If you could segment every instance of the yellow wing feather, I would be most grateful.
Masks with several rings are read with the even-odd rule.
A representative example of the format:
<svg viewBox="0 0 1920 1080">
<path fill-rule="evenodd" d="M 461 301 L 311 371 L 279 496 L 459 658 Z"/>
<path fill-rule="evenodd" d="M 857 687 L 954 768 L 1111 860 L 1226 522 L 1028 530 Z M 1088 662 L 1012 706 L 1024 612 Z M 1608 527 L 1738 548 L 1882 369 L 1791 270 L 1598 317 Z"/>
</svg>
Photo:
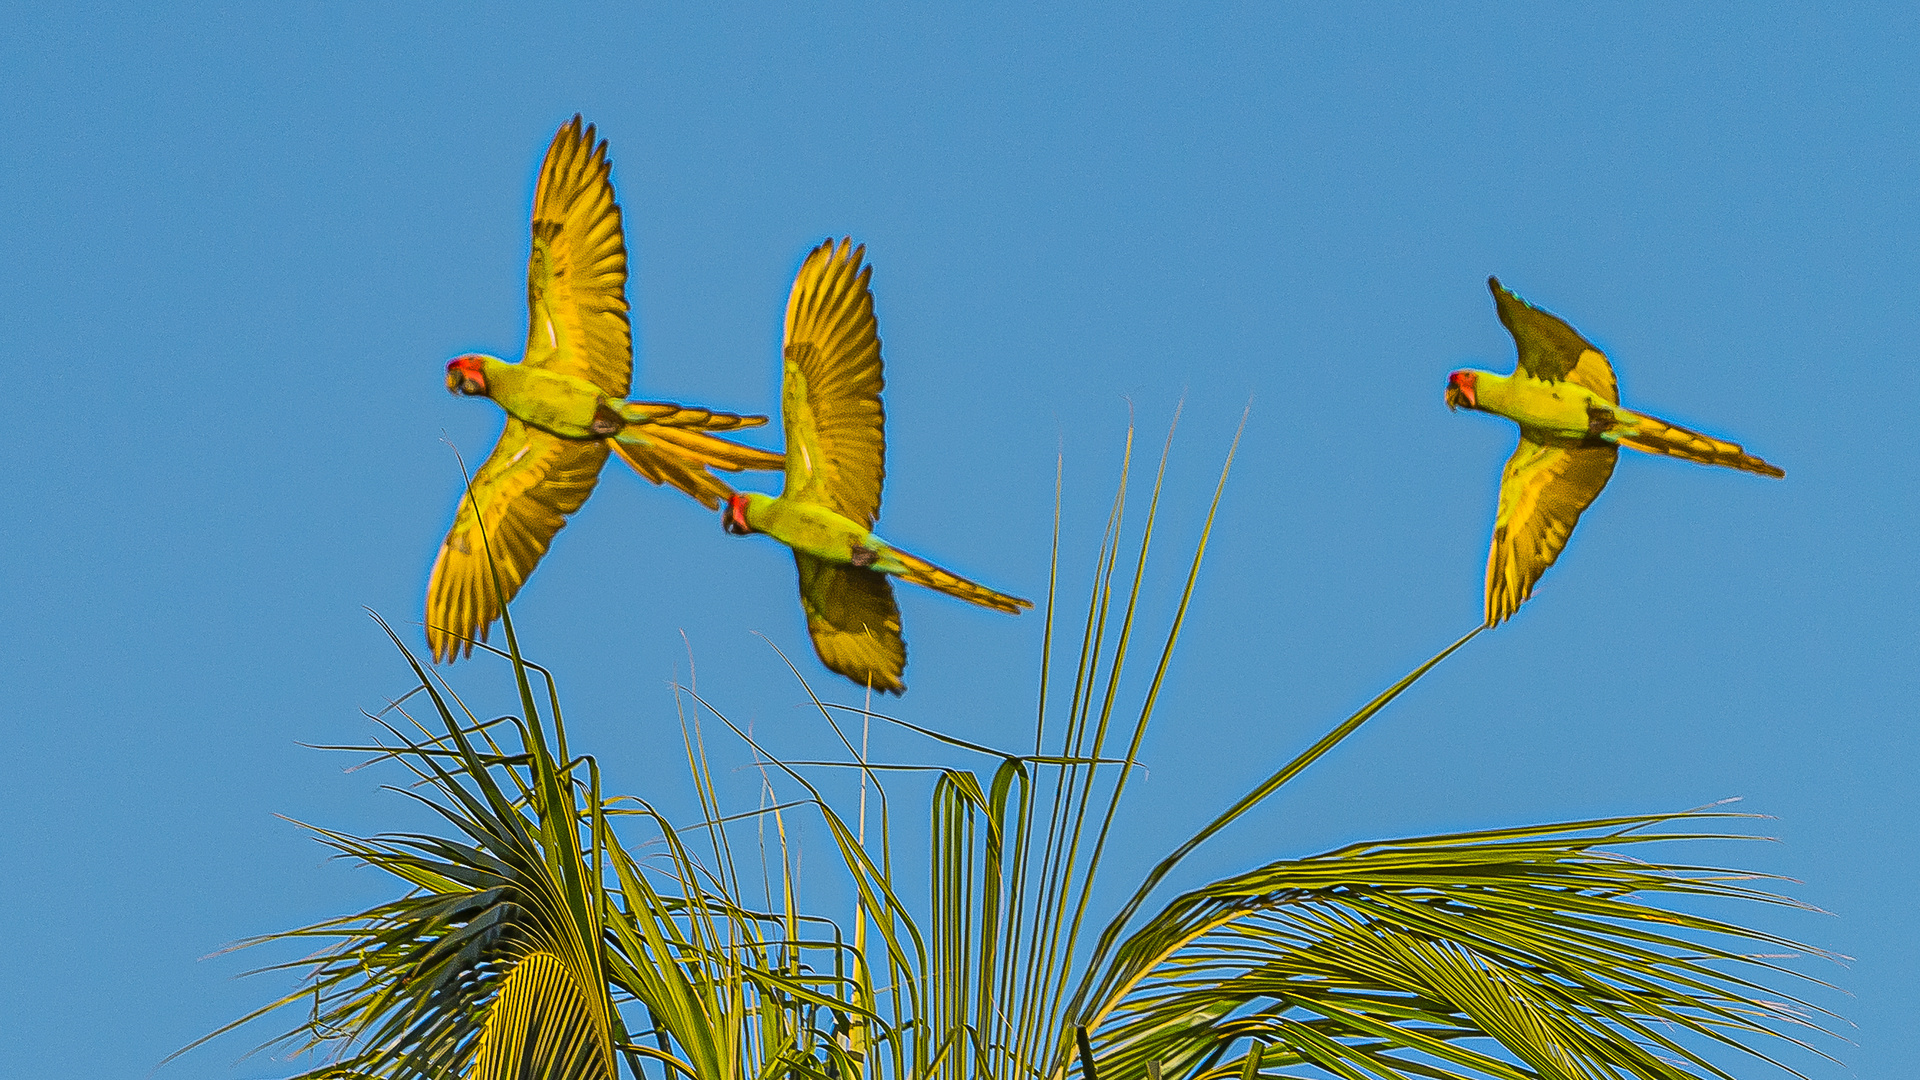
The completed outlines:
<svg viewBox="0 0 1920 1080">
<path fill-rule="evenodd" d="M 906 687 L 901 678 L 907 658 L 899 614 L 888 575 L 872 570 L 829 562 L 797 550 L 794 555 L 799 576 L 799 590 L 812 642 L 822 663 L 829 669 L 875 691 L 902 694 Z"/>
<path fill-rule="evenodd" d="M 1612 446 L 1566 446 L 1546 444 L 1523 436 L 1504 470 L 1487 569 L 1485 624 L 1492 627 L 1514 614 L 1531 593 L 1535 583 L 1559 556 L 1582 512 L 1592 503 L 1609 479 L 1619 452 Z"/>
<path fill-rule="evenodd" d="M 463 493 L 456 519 L 439 552 L 429 581 L 426 616 L 428 641 L 435 661 L 470 655 L 474 638 L 485 642 L 491 623 L 500 616 L 501 606 L 488 565 L 489 550 L 507 601 L 513 598 L 547 550 L 553 537 L 592 492 L 609 452 L 605 442 L 562 440 L 511 418 L 492 453 L 472 480 L 471 497 Z"/>
<path fill-rule="evenodd" d="M 632 378 L 632 342 L 626 295 L 627 262 L 620 209 L 615 201 L 605 140 L 594 144 L 595 130 L 576 117 L 557 132 L 544 161 L 536 187 L 532 219 L 532 243 L 528 267 L 529 336 L 523 362 L 588 379 L 613 398 L 625 398 Z"/>
<path fill-rule="evenodd" d="M 879 397 L 885 382 L 869 281 L 872 267 L 862 265 L 864 247 L 829 240 L 812 251 L 800 267 L 791 291 L 786 319 L 782 408 L 787 447 L 784 498 L 819 503 L 869 528 L 879 514 L 885 467 L 884 411 Z"/>
<path fill-rule="evenodd" d="M 1490 277 L 1488 283 L 1495 299 L 1498 316 L 1515 340 L 1518 354 L 1518 369 L 1534 377 L 1552 381 L 1568 381 L 1592 391 L 1614 405 L 1619 401 L 1616 378 L 1606 357 L 1562 319 L 1528 303 Z"/>
</svg>

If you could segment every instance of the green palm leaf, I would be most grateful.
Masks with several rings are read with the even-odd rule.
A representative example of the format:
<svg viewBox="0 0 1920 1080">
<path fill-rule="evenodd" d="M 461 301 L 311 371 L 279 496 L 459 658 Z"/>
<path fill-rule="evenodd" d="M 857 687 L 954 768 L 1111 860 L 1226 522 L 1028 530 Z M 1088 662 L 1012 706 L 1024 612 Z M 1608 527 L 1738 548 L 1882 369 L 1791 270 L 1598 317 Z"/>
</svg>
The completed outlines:
<svg viewBox="0 0 1920 1080">
<path fill-rule="evenodd" d="M 524 716 L 483 725 L 429 679 L 421 665 L 401 646 L 436 714 L 438 735 L 395 706 L 420 734 L 417 738 L 382 720 L 394 743 L 345 748 L 372 752 L 405 765 L 425 792 L 403 791 L 441 815 L 456 837 L 404 834 L 365 839 L 317 828 L 313 831 L 339 854 L 385 870 L 413 887 L 406 896 L 357 914 L 259 940 L 317 939 L 332 943 L 316 958 L 276 966 L 304 971 L 306 985 L 245 1019 L 288 1005 L 305 1007 L 309 1018 L 275 1043 L 295 1053 L 331 1049 L 337 1058 L 301 1077 L 467 1076 L 491 1030 L 495 1067 L 505 1067 L 511 1030 L 492 1020 L 497 1007 L 568 1019 L 566 1041 L 539 1040 L 555 1065 L 574 1061 L 553 1075 L 613 1076 L 613 1049 L 627 1042 L 610 995 L 603 943 L 608 902 L 595 861 L 604 848 L 591 839 L 605 825 L 597 811 L 597 777 L 583 783 L 573 772 L 593 772 L 590 758 L 563 770 L 546 744 L 525 667 L 519 670 Z M 522 745 L 510 755 L 493 740 L 492 728 L 511 724 Z"/>
<path fill-rule="evenodd" d="M 1123 944 L 1092 995 L 1101 1003 L 1088 1019 L 1105 1077 L 1145 1076 L 1150 1062 L 1169 1076 L 1215 1076 L 1239 1071 L 1249 1040 L 1263 1041 L 1266 1068 L 1303 1064 L 1368 1077 L 1464 1076 L 1593 1078 L 1727 1076 L 1700 1053 L 1702 1040 L 1735 1047 L 1768 1061 L 1747 1039 L 1813 1029 L 1811 1005 L 1766 993 L 1757 979 L 1783 971 L 1769 961 L 1712 942 L 1745 942 L 1775 953 L 1806 951 L 1790 941 L 1643 902 L 1652 895 L 1707 896 L 1786 904 L 1786 900 L 1736 884 L 1728 870 L 1643 863 L 1618 850 L 1655 841 L 1704 838 L 1639 830 L 1716 816 L 1684 813 L 1360 844 L 1309 858 L 1276 862 L 1178 897 Z"/>
</svg>

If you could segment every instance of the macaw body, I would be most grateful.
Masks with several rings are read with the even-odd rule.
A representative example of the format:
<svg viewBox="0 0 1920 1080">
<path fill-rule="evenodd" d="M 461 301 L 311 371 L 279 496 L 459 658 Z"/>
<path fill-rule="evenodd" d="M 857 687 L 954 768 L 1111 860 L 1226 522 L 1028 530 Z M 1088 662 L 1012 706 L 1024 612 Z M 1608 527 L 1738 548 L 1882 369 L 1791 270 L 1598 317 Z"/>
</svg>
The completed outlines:
<svg viewBox="0 0 1920 1080">
<path fill-rule="evenodd" d="M 734 491 L 709 470 L 780 469 L 782 456 L 736 444 L 707 433 L 761 425 L 766 419 L 661 403 L 626 401 L 633 369 L 621 212 L 613 193 L 606 145 L 577 116 L 554 136 L 536 184 L 528 274 L 529 333 L 521 363 L 478 354 L 459 357 L 447 364 L 447 387 L 457 393 L 491 398 L 509 414 L 495 449 L 472 478 L 432 569 L 427 598 L 427 636 L 435 661 L 470 653 L 543 557 L 553 538 L 592 493 L 608 455 L 617 454 L 648 481 L 671 484 L 713 509 L 723 504 Z"/>
<path fill-rule="evenodd" d="M 1579 518 L 1610 479 L 1620 446 L 1780 478 L 1784 470 L 1744 451 L 1742 447 L 1620 406 L 1615 376 L 1607 358 L 1558 317 L 1528 304 L 1490 277 L 1498 315 L 1517 343 L 1517 370 L 1509 375 L 1469 369 L 1451 372 L 1445 396 L 1449 408 L 1467 408 L 1507 417 L 1520 427 L 1520 442 L 1504 471 L 1486 575 L 1485 625 L 1493 626 L 1511 616 L 1530 595 L 1537 580 L 1558 557 Z"/>
<path fill-rule="evenodd" d="M 1032 604 L 1028 601 L 1003 594 L 946 571 L 885 541 L 869 529 L 821 504 L 748 492 L 736 493 L 727 511 L 726 527 L 737 535 L 764 534 L 801 553 L 821 561 L 896 576 L 979 605 L 1016 615 Z"/>
<path fill-rule="evenodd" d="M 745 416 L 667 403 L 628 401 L 612 398 L 585 378 L 479 354 L 460 357 L 448 364 L 448 386 L 459 393 L 483 395 L 498 403 L 509 415 L 537 429 L 563 439 L 621 438 L 628 425 L 652 425 L 708 431 L 761 426 L 767 417 Z M 779 468 L 784 461 L 779 455 L 764 451 L 751 451 L 760 468 Z M 637 436 L 627 434 L 623 441 L 633 442 Z"/>
<path fill-rule="evenodd" d="M 736 493 L 737 506 L 728 507 L 732 527 L 737 530 L 744 526 L 746 531 L 739 534 L 759 533 L 775 539 L 796 551 L 830 562 L 866 567 L 876 566 L 883 545 L 870 530 L 823 505 L 751 492 Z"/>
<path fill-rule="evenodd" d="M 448 379 L 451 390 L 489 397 L 510 415 L 535 428 L 566 440 L 609 437 L 625 425 L 613 400 L 589 379 L 478 354 L 458 358 L 449 364 Z"/>
<path fill-rule="evenodd" d="M 733 535 L 765 534 L 793 549 L 802 604 L 815 650 L 825 666 L 859 684 L 883 692 L 904 693 L 905 647 L 890 575 L 1014 615 L 1032 603 L 978 585 L 881 540 L 874 533 L 884 476 L 884 412 L 879 399 L 884 380 L 864 249 L 828 241 L 811 252 L 796 276 L 788 306 L 783 363 L 782 419 L 786 438 L 785 481 L 780 496 L 738 492 L 728 500 L 722 524 Z"/>
<path fill-rule="evenodd" d="M 1758 457 L 1746 453 L 1738 444 L 1715 438 L 1623 407 L 1585 387 L 1567 381 L 1536 378 L 1521 371 L 1505 376 L 1477 370 L 1454 372 L 1459 405 L 1511 418 L 1536 442 L 1589 446 L 1595 441 L 1778 478 L 1785 472 Z"/>
<path fill-rule="evenodd" d="M 1508 376 L 1476 371 L 1474 382 L 1479 408 L 1513 420 L 1523 428 L 1543 437 L 1584 441 L 1589 434 L 1590 419 L 1596 411 L 1608 408 L 1608 404 L 1592 391 L 1572 383 L 1534 378 L 1520 371 Z"/>
</svg>

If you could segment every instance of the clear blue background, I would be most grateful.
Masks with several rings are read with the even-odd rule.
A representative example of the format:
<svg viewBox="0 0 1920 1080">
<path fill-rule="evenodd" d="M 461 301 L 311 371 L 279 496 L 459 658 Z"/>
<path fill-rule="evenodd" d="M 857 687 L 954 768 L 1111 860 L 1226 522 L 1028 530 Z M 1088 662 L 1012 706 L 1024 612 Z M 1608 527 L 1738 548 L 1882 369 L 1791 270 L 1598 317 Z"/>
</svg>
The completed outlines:
<svg viewBox="0 0 1920 1080">
<path fill-rule="evenodd" d="M 364 605 L 418 644 L 424 580 L 460 486 L 447 438 L 474 462 L 492 445 L 498 410 L 444 392 L 441 364 L 468 349 L 518 355 L 531 179 L 555 127 L 579 110 L 610 139 L 630 247 L 640 392 L 745 410 L 776 409 L 778 327 L 789 276 L 811 244 L 848 232 L 869 243 L 890 384 L 886 535 L 1001 588 L 1043 595 L 1057 453 L 1065 458 L 1066 597 L 1082 596 L 1131 403 L 1149 453 L 1185 395 L 1148 608 L 1157 640 L 1233 427 L 1250 398 L 1253 412 L 1112 878 L 1116 887 L 1340 717 L 1474 623 L 1506 425 L 1441 406 L 1449 368 L 1511 363 L 1482 281 L 1492 272 L 1608 349 L 1629 404 L 1738 439 L 1789 471 L 1783 483 L 1631 455 L 1522 615 L 1473 644 L 1256 818 L 1198 856 L 1186 880 L 1363 838 L 1694 806 L 1737 795 L 1780 843 L 1684 852 L 1800 879 L 1787 892 L 1833 915 L 1747 910 L 1741 916 L 1858 959 L 1804 968 L 1852 993 L 1812 995 L 1857 1023 L 1856 1046 L 1824 1043 L 1862 1077 L 1920 1073 L 1915 895 L 1915 355 L 1920 336 L 1920 9 L 1910 5 L 1397 5 L 945 5 L 460 5 L 12 4 L 0 18 L 0 387 L 0 728 L 7 767 L 0 788 L 0 1075 L 128 1077 L 289 984 L 234 976 L 269 955 L 200 959 L 228 942 L 358 908 L 392 893 L 275 814 L 364 833 L 421 823 L 370 771 L 300 745 L 367 738 L 362 717 L 409 678 Z M 603 757 L 611 786 L 690 806 L 670 686 L 694 661 L 702 693 L 784 751 L 820 753 L 820 731 L 771 641 L 825 692 L 853 699 L 808 651 L 784 552 L 722 535 L 715 516 L 612 465 L 517 605 L 523 641 L 562 678 L 576 742 Z M 910 719 L 1018 747 L 1029 729 L 1041 625 L 905 593 Z M 273 1076 L 291 1066 L 241 1055 L 265 1027 L 193 1053 L 158 1076 Z M 512 707 L 495 662 L 451 672 L 480 711 Z M 755 776 L 726 773 L 741 806 Z M 716 739 L 723 769 L 748 758 Z"/>
</svg>

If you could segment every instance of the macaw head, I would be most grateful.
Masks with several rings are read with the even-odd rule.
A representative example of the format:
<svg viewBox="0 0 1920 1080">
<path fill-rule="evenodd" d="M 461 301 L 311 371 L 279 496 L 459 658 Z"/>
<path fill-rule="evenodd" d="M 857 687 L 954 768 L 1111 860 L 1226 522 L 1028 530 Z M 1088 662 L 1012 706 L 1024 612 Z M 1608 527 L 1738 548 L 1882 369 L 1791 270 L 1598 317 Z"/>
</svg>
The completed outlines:
<svg viewBox="0 0 1920 1080">
<path fill-rule="evenodd" d="M 459 356 L 448 363 L 446 369 L 446 383 L 450 392 L 469 395 L 486 395 L 487 387 L 483 368 L 485 357 L 475 354 Z"/>
<path fill-rule="evenodd" d="M 725 531 L 733 535 L 742 536 L 749 535 L 755 531 L 749 523 L 747 517 L 748 497 L 747 493 L 736 493 L 729 498 L 723 510 L 722 524 Z"/>
<path fill-rule="evenodd" d="M 1445 401 L 1450 410 L 1465 407 L 1471 409 L 1478 409 L 1476 393 L 1476 372 L 1469 370 L 1461 370 L 1450 373 L 1445 394 Z"/>
</svg>

